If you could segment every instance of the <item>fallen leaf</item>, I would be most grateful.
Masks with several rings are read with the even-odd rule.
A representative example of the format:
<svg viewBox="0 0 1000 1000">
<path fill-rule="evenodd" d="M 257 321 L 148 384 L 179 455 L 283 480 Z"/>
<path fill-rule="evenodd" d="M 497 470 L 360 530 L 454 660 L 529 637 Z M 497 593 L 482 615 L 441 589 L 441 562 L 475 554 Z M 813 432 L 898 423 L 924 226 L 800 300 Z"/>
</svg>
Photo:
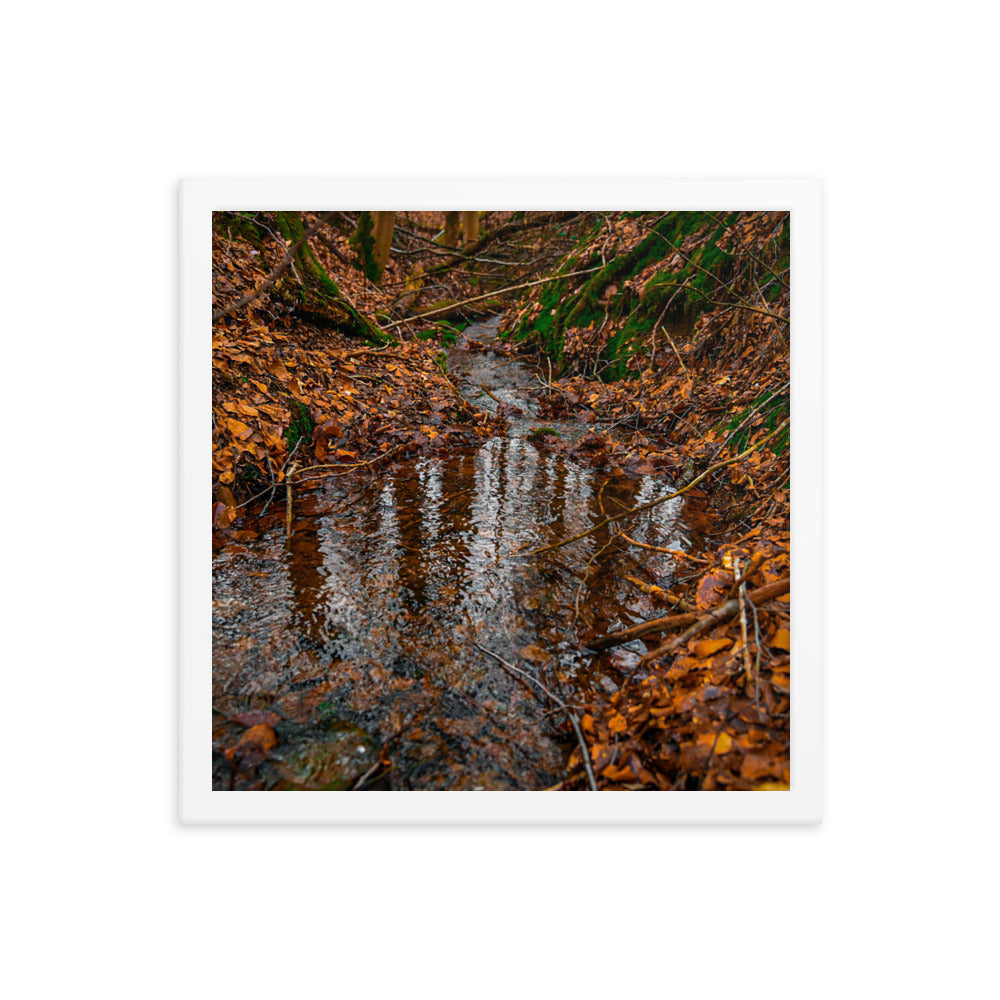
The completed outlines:
<svg viewBox="0 0 1000 1000">
<path fill-rule="evenodd" d="M 627 722 L 624 716 L 619 713 L 615 713 L 610 719 L 608 723 L 609 730 L 613 733 L 622 733 L 626 731 L 627 727 Z"/>
<path fill-rule="evenodd" d="M 705 639 L 694 642 L 693 653 L 696 658 L 703 659 L 708 657 L 721 650 L 726 649 L 733 645 L 733 639 L 729 637 L 714 639 Z"/>
<path fill-rule="evenodd" d="M 717 568 L 707 572 L 700 582 L 696 594 L 696 605 L 701 610 L 706 610 L 714 607 L 724 600 L 733 584 L 734 580 L 732 573 L 722 568 Z"/>
<path fill-rule="evenodd" d="M 277 738 L 271 726 L 264 723 L 253 726 L 244 733 L 239 741 L 238 746 L 254 745 L 265 751 L 272 749 L 277 743 Z"/>
</svg>

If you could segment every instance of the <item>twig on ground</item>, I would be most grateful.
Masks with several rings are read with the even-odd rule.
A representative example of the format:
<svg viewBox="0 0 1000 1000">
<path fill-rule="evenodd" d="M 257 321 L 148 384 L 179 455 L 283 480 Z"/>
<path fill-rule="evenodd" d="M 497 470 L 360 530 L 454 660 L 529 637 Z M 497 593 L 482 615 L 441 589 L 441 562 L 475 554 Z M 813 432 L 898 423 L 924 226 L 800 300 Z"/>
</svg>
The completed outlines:
<svg viewBox="0 0 1000 1000">
<path fill-rule="evenodd" d="M 739 612 L 743 650 L 743 660 L 748 692 L 753 678 L 753 673 L 750 662 L 748 643 L 748 634 L 746 610 L 746 585 L 740 573 L 739 558 L 733 559 L 734 574 L 740 581 L 737 590 L 737 595 L 739 603 Z"/>
</svg>

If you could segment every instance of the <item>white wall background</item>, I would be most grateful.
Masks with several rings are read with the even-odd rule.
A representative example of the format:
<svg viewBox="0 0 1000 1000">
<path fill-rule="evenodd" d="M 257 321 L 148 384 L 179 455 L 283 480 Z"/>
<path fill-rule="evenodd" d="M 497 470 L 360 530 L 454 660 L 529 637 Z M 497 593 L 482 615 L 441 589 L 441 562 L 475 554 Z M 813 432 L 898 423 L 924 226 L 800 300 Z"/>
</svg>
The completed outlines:
<svg viewBox="0 0 1000 1000">
<path fill-rule="evenodd" d="M 4 91 L 3 332 L 5 634 L 2 745 L 7 839 L 2 915 L 10 996 L 196 997 L 300 995 L 581 996 L 658 994 L 743 997 L 987 995 L 995 935 L 994 718 L 996 713 L 995 388 L 997 357 L 996 57 L 986 4 L 867 3 L 567 4 L 179 4 L 157 7 L 119 3 L 21 5 L 7 16 Z M 491 830 L 180 829 L 174 821 L 173 426 L 175 182 L 184 175 L 383 174 L 817 176 L 825 182 L 827 416 L 826 823 L 815 829 Z"/>
</svg>

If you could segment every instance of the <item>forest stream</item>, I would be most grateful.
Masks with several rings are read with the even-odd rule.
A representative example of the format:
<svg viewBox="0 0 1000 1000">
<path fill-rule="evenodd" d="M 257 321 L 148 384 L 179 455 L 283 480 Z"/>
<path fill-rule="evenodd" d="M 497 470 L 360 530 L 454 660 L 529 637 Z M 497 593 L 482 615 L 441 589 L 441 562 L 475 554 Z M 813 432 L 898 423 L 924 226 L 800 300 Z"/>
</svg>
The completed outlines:
<svg viewBox="0 0 1000 1000">
<path fill-rule="evenodd" d="M 668 554 L 633 547 L 595 558 L 588 578 L 584 569 L 609 537 L 599 532 L 563 550 L 528 559 L 514 555 L 587 530 L 617 505 L 628 508 L 667 494 L 671 484 L 650 476 L 613 476 L 535 443 L 531 433 L 549 427 L 564 441 L 576 441 L 591 429 L 583 424 L 539 419 L 535 400 L 542 373 L 529 362 L 492 353 L 497 318 L 470 326 L 448 353 L 448 369 L 466 398 L 482 409 L 508 412 L 508 431 L 473 449 L 327 478 L 317 489 L 296 495 L 291 540 L 286 540 L 283 497 L 246 522 L 249 529 L 213 553 L 213 788 L 283 790 L 546 789 L 560 782 L 575 738 L 564 713 L 511 665 L 537 679 L 571 705 L 614 692 L 638 660 L 641 644 L 597 655 L 586 651 L 580 635 L 626 627 L 658 613 L 651 600 L 624 582 L 623 574 L 636 574 L 666 589 L 678 567 Z M 667 548 L 688 549 L 694 530 L 684 519 L 684 498 L 657 505 L 634 531 L 636 540 Z M 245 726 L 270 725 L 277 743 L 247 778 L 221 749 L 234 744 Z"/>
</svg>

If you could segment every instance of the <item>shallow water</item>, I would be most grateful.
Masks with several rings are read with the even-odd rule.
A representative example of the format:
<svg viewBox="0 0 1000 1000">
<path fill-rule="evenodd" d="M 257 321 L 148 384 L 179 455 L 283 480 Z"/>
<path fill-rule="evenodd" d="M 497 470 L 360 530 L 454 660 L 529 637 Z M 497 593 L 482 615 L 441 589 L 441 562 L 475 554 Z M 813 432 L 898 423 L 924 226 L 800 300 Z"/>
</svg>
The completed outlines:
<svg viewBox="0 0 1000 1000">
<path fill-rule="evenodd" d="M 474 325 L 450 353 L 449 366 L 475 404 L 495 411 L 497 403 L 478 388 L 484 383 L 497 398 L 524 410 L 505 437 L 491 438 L 475 450 L 399 463 L 379 472 L 334 478 L 296 499 L 292 544 L 286 544 L 282 510 L 273 511 L 251 524 L 244 541 L 224 545 L 213 559 L 213 684 L 216 749 L 233 745 L 242 729 L 230 720 L 249 711 L 269 712 L 280 743 L 254 779 L 244 784 L 218 754 L 213 787 L 349 788 L 374 765 L 380 745 L 391 766 L 375 787 L 385 789 L 540 789 L 559 782 L 574 735 L 547 699 L 479 648 L 484 648 L 533 675 L 572 704 L 614 691 L 637 654 L 624 650 L 598 656 L 582 651 L 581 637 L 665 613 L 622 577 L 625 572 L 666 588 L 676 569 L 671 556 L 639 549 L 596 556 L 609 537 L 601 532 L 550 555 L 526 559 L 512 554 L 586 530 L 601 518 L 598 495 L 607 474 L 535 446 L 526 436 L 537 426 L 555 427 L 563 437 L 578 437 L 589 428 L 538 420 L 528 392 L 539 384 L 531 365 L 464 349 L 466 339 L 488 342 L 496 336 L 494 323 Z M 666 547 L 688 548 L 682 498 L 655 507 L 633 536 Z M 669 492 L 669 483 L 650 477 L 618 477 L 603 489 L 605 509 L 645 502 Z M 594 558 L 591 575 L 583 580 L 584 567 Z"/>
</svg>

